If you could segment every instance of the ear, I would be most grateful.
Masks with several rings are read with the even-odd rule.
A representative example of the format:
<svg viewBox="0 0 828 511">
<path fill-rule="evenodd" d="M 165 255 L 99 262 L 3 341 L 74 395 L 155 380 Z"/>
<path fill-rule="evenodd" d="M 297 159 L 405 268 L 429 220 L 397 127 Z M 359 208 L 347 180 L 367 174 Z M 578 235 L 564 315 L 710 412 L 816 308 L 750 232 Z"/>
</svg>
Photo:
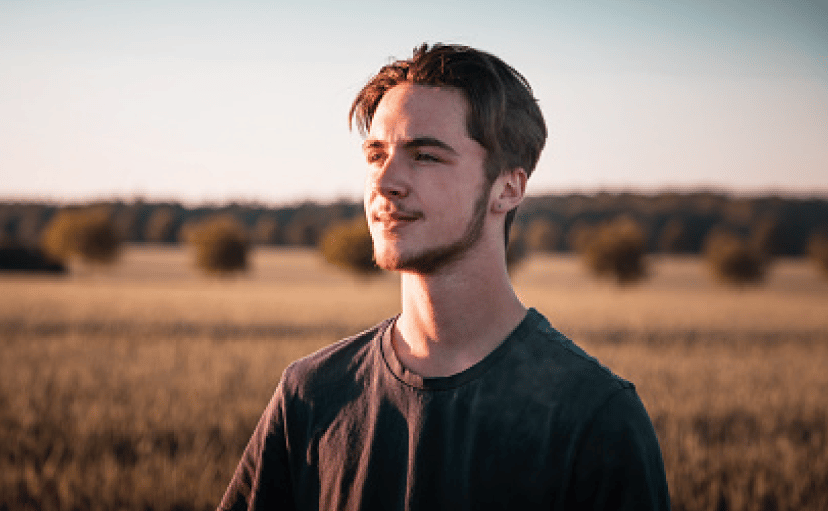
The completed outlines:
<svg viewBox="0 0 828 511">
<path fill-rule="evenodd" d="M 520 167 L 517 167 L 501 174 L 495 181 L 492 187 L 492 193 L 491 210 L 496 213 L 505 213 L 517 207 L 522 201 L 525 195 L 526 185 L 528 177 L 524 169 Z"/>
</svg>

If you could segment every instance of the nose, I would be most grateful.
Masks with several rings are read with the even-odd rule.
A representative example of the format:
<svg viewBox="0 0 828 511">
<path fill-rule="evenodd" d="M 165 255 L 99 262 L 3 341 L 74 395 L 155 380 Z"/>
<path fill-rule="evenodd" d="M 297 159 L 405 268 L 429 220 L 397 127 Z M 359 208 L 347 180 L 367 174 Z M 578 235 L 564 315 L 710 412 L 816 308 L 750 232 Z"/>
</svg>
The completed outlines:
<svg viewBox="0 0 828 511">
<path fill-rule="evenodd" d="M 383 162 L 372 169 L 371 176 L 371 188 L 381 195 L 386 198 L 403 198 L 409 195 L 410 190 L 410 186 L 403 159 L 396 151 L 391 151 Z"/>
</svg>

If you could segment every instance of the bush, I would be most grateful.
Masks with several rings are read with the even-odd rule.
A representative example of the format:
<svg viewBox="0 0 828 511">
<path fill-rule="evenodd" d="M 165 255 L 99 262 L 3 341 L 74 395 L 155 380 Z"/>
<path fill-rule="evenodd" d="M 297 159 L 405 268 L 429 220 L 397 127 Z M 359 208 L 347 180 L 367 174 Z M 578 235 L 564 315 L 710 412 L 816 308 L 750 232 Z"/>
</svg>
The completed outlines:
<svg viewBox="0 0 828 511">
<path fill-rule="evenodd" d="M 269 215 L 261 215 L 258 219 L 253 229 L 253 238 L 256 243 L 266 245 L 277 245 L 282 243 L 283 239 L 283 229 L 276 219 Z"/>
<path fill-rule="evenodd" d="M 683 221 L 678 218 L 671 218 L 664 226 L 660 232 L 659 241 L 659 248 L 666 253 L 681 253 L 689 251 L 689 245 L 687 237 L 687 230 Z"/>
<path fill-rule="evenodd" d="M 647 242 L 642 229 L 635 221 L 628 217 L 620 217 L 597 226 L 583 248 L 583 252 L 587 266 L 598 275 L 613 278 L 620 284 L 625 284 L 643 279 L 646 275 L 645 259 Z"/>
<path fill-rule="evenodd" d="M 828 277 L 828 227 L 811 235 L 808 246 L 808 253 L 811 258 L 823 272 Z"/>
<path fill-rule="evenodd" d="M 570 227 L 566 238 L 567 244 L 567 248 L 571 251 L 582 255 L 595 236 L 596 230 L 595 226 L 583 220 L 577 220 Z"/>
<path fill-rule="evenodd" d="M 782 227 L 779 221 L 772 216 L 768 215 L 759 220 L 752 228 L 751 235 L 751 243 L 758 253 L 760 255 L 768 261 L 774 257 L 783 253 L 782 240 Z"/>
<path fill-rule="evenodd" d="M 301 247 L 314 247 L 320 244 L 324 230 L 317 225 L 313 223 L 300 220 L 293 220 L 285 226 L 284 236 L 285 244 L 289 245 L 293 245 Z"/>
<path fill-rule="evenodd" d="M 718 228 L 713 228 L 708 235 L 704 244 L 704 251 L 707 262 L 715 278 L 722 282 L 736 285 L 753 284 L 761 282 L 765 276 L 765 260 L 753 244 L 732 232 Z"/>
<path fill-rule="evenodd" d="M 145 240 L 149 242 L 166 243 L 175 243 L 177 238 L 176 232 L 179 226 L 179 219 L 173 208 L 166 206 L 156 206 L 153 210 L 146 224 L 144 236 Z"/>
<path fill-rule="evenodd" d="M 379 272 L 374 260 L 373 245 L 369 229 L 366 220 L 360 216 L 350 220 L 334 224 L 325 230 L 321 237 L 319 246 L 323 255 L 328 262 L 339 267 L 365 275 Z"/>
<path fill-rule="evenodd" d="M 560 237 L 560 227 L 551 221 L 541 218 L 531 222 L 526 229 L 525 241 L 528 250 L 538 252 L 552 252 L 557 250 Z"/>
<path fill-rule="evenodd" d="M 246 230 L 242 224 L 232 216 L 216 216 L 193 225 L 187 229 L 187 241 L 195 248 L 195 265 L 206 273 L 221 274 L 247 270 L 248 265 L 248 258 L 250 247 Z"/>
<path fill-rule="evenodd" d="M 37 245 L 41 236 L 42 231 L 46 224 L 49 216 L 44 207 L 36 206 L 21 208 L 18 214 L 15 231 L 14 240 L 21 245 L 27 247 L 32 247 Z"/>
<path fill-rule="evenodd" d="M 140 213 L 137 207 L 131 206 L 126 206 L 117 211 L 113 216 L 113 223 L 120 238 L 125 241 L 142 241 L 142 237 L 139 229 Z"/>
<path fill-rule="evenodd" d="M 65 264 L 46 256 L 40 249 L 21 246 L 6 246 L 0 245 L 0 271 L 14 271 L 37 272 L 60 273 L 66 273 L 67 269 Z"/>
<path fill-rule="evenodd" d="M 58 212 L 50 221 L 44 230 L 41 240 L 41 247 L 48 256 L 59 261 L 65 261 L 73 257 L 78 257 L 85 262 L 95 264 L 112 264 L 119 258 L 122 242 L 115 226 L 109 217 L 109 211 L 105 208 L 85 208 L 83 209 L 64 209 Z"/>
</svg>

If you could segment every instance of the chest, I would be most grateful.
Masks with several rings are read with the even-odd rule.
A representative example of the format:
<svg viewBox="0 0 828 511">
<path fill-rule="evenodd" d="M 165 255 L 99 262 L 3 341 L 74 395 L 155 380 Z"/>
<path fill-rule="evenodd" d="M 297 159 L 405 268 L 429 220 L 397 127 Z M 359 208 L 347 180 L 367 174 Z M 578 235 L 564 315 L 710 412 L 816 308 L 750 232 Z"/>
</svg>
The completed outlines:
<svg viewBox="0 0 828 511">
<path fill-rule="evenodd" d="M 555 485 L 565 485 L 577 442 L 578 431 L 557 403 L 538 400 L 524 394 L 477 389 L 471 392 L 412 393 L 400 396 L 375 391 L 347 403 L 328 416 L 311 417 L 303 459 L 297 466 L 310 494 L 317 486 L 321 509 L 365 509 L 369 501 L 384 509 L 483 509 L 548 507 L 557 492 Z"/>
</svg>

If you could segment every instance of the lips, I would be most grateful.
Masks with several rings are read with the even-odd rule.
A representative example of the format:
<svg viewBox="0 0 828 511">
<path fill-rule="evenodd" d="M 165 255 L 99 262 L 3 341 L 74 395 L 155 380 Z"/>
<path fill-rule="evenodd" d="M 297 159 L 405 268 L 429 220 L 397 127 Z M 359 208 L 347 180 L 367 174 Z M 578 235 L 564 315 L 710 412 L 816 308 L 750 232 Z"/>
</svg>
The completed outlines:
<svg viewBox="0 0 828 511">
<path fill-rule="evenodd" d="M 422 218 L 423 214 L 417 211 L 388 210 L 384 211 L 379 211 L 372 214 L 372 218 L 373 222 L 381 224 L 386 228 L 393 228 L 408 224 Z"/>
</svg>

